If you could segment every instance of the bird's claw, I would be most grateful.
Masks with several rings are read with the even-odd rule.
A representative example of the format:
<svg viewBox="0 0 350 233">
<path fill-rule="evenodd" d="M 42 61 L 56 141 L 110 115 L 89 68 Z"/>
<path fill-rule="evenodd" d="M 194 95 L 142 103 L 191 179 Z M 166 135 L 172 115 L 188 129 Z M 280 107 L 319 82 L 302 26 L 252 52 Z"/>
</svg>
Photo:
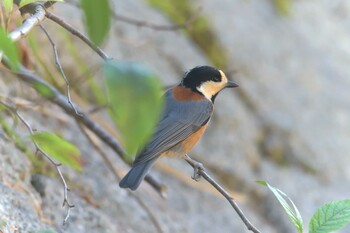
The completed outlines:
<svg viewBox="0 0 350 233">
<path fill-rule="evenodd" d="M 192 165 L 194 169 L 194 174 L 193 172 L 192 179 L 193 179 L 198 182 L 199 181 L 201 177 L 200 170 L 205 170 L 203 164 L 195 160 L 194 160 L 191 158 L 186 154 L 185 155 L 185 160 Z"/>
<path fill-rule="evenodd" d="M 201 176 L 199 172 L 199 170 L 204 170 L 204 167 L 202 163 L 195 161 L 194 162 L 194 172 L 192 178 L 194 180 L 198 182 L 200 180 Z"/>
</svg>

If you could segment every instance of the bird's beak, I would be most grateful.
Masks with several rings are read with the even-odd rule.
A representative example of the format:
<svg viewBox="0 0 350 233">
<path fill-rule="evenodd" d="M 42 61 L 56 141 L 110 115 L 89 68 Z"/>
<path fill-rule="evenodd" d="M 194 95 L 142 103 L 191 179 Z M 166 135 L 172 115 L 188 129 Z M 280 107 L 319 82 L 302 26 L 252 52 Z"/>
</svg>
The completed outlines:
<svg viewBox="0 0 350 233">
<path fill-rule="evenodd" d="M 225 87 L 226 88 L 232 88 L 240 86 L 239 85 L 232 81 L 228 81 Z"/>
</svg>

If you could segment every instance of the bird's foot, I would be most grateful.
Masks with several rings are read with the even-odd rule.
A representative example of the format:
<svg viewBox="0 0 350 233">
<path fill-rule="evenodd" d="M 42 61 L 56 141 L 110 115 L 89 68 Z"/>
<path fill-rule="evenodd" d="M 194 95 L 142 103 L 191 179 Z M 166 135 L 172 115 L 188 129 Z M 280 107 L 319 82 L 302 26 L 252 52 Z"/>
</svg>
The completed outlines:
<svg viewBox="0 0 350 233">
<path fill-rule="evenodd" d="M 200 180 L 201 176 L 199 171 L 202 170 L 204 170 L 204 168 L 203 164 L 195 160 L 194 160 L 191 158 L 186 154 L 185 156 L 185 160 L 189 162 L 193 167 L 194 168 L 194 172 L 192 176 L 192 180 L 193 179 L 198 182 Z"/>
</svg>

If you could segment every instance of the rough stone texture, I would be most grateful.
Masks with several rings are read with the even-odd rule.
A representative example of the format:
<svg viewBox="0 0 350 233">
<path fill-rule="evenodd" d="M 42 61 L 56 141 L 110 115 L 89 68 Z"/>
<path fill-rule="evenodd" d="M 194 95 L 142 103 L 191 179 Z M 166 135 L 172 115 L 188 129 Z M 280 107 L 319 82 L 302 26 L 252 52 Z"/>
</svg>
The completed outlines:
<svg viewBox="0 0 350 233">
<path fill-rule="evenodd" d="M 233 68 L 239 72 L 235 78 L 240 85 L 239 89 L 222 92 L 216 102 L 216 112 L 204 137 L 191 155 L 205 164 L 208 170 L 218 181 L 231 190 L 251 221 L 263 232 L 295 232 L 271 193 L 254 182 L 259 179 L 266 180 L 286 193 L 294 200 L 305 220 L 305 226 L 316 208 L 329 201 L 348 198 L 348 184 L 350 180 L 349 163 L 350 114 L 349 69 L 350 53 L 350 4 L 347 0 L 319 1 L 294 0 L 291 15 L 287 17 L 279 15 L 268 0 L 227 0 L 218 1 L 200 0 L 195 3 L 202 6 L 204 15 L 210 18 L 216 32 L 227 51 Z M 84 171 L 80 174 L 65 167 L 63 169 L 72 190 L 71 201 L 77 206 L 72 210 L 70 222 L 65 226 L 61 225 L 66 211 L 61 207 L 63 191 L 59 180 L 53 177 L 30 174 L 30 162 L 0 132 L 0 221 L 6 221 L 4 232 L 13 232 L 13 227 L 17 227 L 20 232 L 34 232 L 44 229 L 53 229 L 58 232 L 158 232 L 147 210 L 151 210 L 164 232 L 248 232 L 227 202 L 203 181 L 196 183 L 189 178 L 192 172 L 188 165 L 180 160 L 163 159 L 152 172 L 168 185 L 168 199 L 163 199 L 147 184 L 143 183 L 138 191 L 133 194 L 119 188 L 116 180 L 97 152 L 80 132 L 74 121 L 43 116 L 29 109 L 24 114 L 35 128 L 59 133 L 81 149 L 84 160 Z M 176 84 L 185 70 L 208 62 L 201 52 L 179 31 L 159 31 L 131 26 L 121 22 L 116 22 L 105 48 L 109 55 L 117 59 L 136 60 L 144 63 L 154 69 L 165 85 Z M 143 0 L 115 1 L 116 12 L 136 18 L 164 24 L 170 23 L 160 13 L 148 7 Z M 76 8 L 58 3 L 54 10 L 82 30 L 80 20 L 76 16 Z M 61 52 L 64 67 L 72 75 L 79 75 L 67 53 Z M 0 94 L 14 96 L 19 93 L 9 88 L 10 78 L 5 82 L 0 78 Z M 93 64 L 100 61 L 86 46 L 80 45 L 80 51 Z M 127 169 L 111 151 L 105 149 L 118 171 Z M 39 203 L 44 216 L 51 224 L 40 218 L 34 203 Z M 64 115 L 59 109 L 48 104 L 42 106 Z M 46 22 L 47 28 L 54 33 L 52 22 Z M 59 42 L 60 51 L 64 51 L 64 46 Z M 349 232 L 349 227 L 338 232 Z M 42 42 L 48 43 L 43 36 Z M 143 207 L 140 200 L 148 207 Z M 48 61 L 52 59 L 48 53 Z"/>
</svg>

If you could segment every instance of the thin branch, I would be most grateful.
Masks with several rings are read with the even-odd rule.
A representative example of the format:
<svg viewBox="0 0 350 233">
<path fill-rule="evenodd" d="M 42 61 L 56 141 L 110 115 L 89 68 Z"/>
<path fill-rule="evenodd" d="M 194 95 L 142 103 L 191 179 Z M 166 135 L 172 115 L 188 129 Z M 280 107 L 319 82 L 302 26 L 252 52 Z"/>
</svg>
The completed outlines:
<svg viewBox="0 0 350 233">
<path fill-rule="evenodd" d="M 108 60 L 110 59 L 107 54 L 103 51 L 97 46 L 87 37 L 69 24 L 64 21 L 64 20 L 52 13 L 48 11 L 46 11 L 46 17 L 55 22 L 68 31 L 72 34 L 80 39 L 85 43 L 93 50 L 104 60 Z"/>
<path fill-rule="evenodd" d="M 81 123 L 77 121 L 77 123 L 80 129 L 85 136 L 93 147 L 96 149 L 103 159 L 105 163 L 114 176 L 117 180 L 120 180 L 120 176 L 119 176 L 117 171 L 110 159 L 108 158 L 107 154 L 103 151 L 101 147 L 91 136 L 87 130 Z M 129 194 L 130 195 L 134 198 L 145 211 L 148 215 L 153 224 L 159 233 L 163 233 L 163 232 L 162 228 L 157 219 L 154 215 L 153 213 L 143 201 L 143 200 L 138 197 L 135 193 L 129 190 L 127 190 Z"/>
<path fill-rule="evenodd" d="M 64 193 L 63 208 L 66 204 L 68 208 L 64 221 L 63 222 L 64 225 L 66 223 L 70 216 L 70 212 L 74 205 L 69 203 L 68 194 L 69 190 L 70 191 L 66 181 L 62 173 L 60 168 L 61 164 L 53 160 L 50 155 L 45 152 L 36 142 L 33 138 L 32 141 L 36 149 L 36 151 L 40 152 L 44 157 L 50 161 L 50 163 L 54 165 L 59 175 L 64 187 Z M 30 135 L 34 135 L 34 132 L 31 126 L 23 117 L 17 110 L 16 108 L 0 100 L 0 103 L 17 116 L 20 121 L 25 125 L 30 134 Z"/>
<path fill-rule="evenodd" d="M 191 165 L 194 169 L 196 169 L 197 173 L 202 177 L 208 182 L 225 197 L 234 209 L 248 229 L 249 230 L 255 233 L 261 233 L 247 218 L 244 214 L 243 212 L 235 201 L 225 189 L 219 184 L 205 171 L 203 166 L 198 166 L 198 162 L 192 159 L 187 155 L 185 157 L 186 162 Z"/>
<path fill-rule="evenodd" d="M 65 74 L 58 57 L 57 47 L 52 38 L 46 29 L 41 25 L 39 25 L 46 35 L 53 48 L 55 63 L 64 80 L 66 84 L 66 89 L 68 102 L 74 110 L 77 115 L 79 115 L 80 114 L 75 107 L 72 102 L 70 94 L 70 88 L 68 80 Z"/>
</svg>

